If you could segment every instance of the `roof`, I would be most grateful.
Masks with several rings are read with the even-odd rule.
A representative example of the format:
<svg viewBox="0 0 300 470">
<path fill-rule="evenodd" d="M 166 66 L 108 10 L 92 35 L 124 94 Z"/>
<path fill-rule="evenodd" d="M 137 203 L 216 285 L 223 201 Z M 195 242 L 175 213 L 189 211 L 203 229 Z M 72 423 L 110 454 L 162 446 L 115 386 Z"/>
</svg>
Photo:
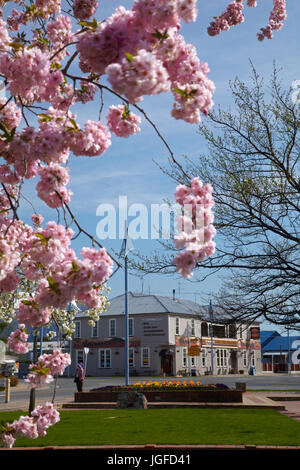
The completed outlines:
<svg viewBox="0 0 300 470">
<path fill-rule="evenodd" d="M 279 334 L 275 335 L 270 341 L 264 344 L 263 341 L 261 342 L 262 346 L 262 352 L 265 353 L 270 352 L 294 350 L 297 349 L 297 345 L 292 346 L 295 341 L 300 341 L 300 336 L 282 336 Z"/>
<path fill-rule="evenodd" d="M 269 330 L 263 330 L 261 331 L 260 332 L 260 336 L 262 349 L 267 346 L 268 343 L 274 339 L 274 337 L 279 336 L 281 335 L 276 331 L 274 330 L 267 331 Z"/>
<path fill-rule="evenodd" d="M 143 314 L 171 314 L 199 316 L 201 319 L 209 321 L 210 319 L 209 308 L 208 304 L 203 306 L 189 300 L 151 294 L 128 292 L 128 309 L 130 315 Z M 102 316 L 110 316 L 125 315 L 125 294 L 110 299 L 110 304 Z M 213 305 L 213 317 L 214 321 L 225 322 L 228 318 L 222 308 Z M 84 309 L 82 308 L 78 315 L 79 316 L 85 316 Z"/>
</svg>

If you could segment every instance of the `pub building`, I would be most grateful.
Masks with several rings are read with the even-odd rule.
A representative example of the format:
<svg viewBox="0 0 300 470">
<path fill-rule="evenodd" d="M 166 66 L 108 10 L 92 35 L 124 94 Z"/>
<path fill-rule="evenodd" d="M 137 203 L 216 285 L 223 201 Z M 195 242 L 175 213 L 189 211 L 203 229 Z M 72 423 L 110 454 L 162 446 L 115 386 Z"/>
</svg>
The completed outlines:
<svg viewBox="0 0 300 470">
<path fill-rule="evenodd" d="M 213 307 L 211 314 L 208 305 L 204 306 L 185 299 L 177 299 L 174 291 L 172 297 L 149 294 L 128 292 L 129 339 L 129 372 L 131 376 L 194 376 L 215 374 L 256 373 L 262 370 L 259 322 L 251 323 L 234 323 L 228 319 L 220 307 Z M 83 308 L 77 313 L 75 321 L 76 329 L 71 345 L 72 365 L 72 374 L 78 361 L 84 362 L 87 376 L 125 376 L 125 293 L 110 300 L 110 305 L 93 327 L 89 325 L 89 317 Z"/>
</svg>

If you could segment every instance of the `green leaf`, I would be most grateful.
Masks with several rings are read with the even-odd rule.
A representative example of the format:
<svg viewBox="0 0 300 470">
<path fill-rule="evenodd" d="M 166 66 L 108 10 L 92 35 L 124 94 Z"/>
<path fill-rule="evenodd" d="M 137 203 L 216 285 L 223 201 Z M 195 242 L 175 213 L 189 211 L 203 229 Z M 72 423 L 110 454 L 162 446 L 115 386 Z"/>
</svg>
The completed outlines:
<svg viewBox="0 0 300 470">
<path fill-rule="evenodd" d="M 49 286 L 49 288 L 57 294 L 60 295 L 59 284 L 53 280 L 49 275 L 47 278 L 47 279 Z"/>
<path fill-rule="evenodd" d="M 121 117 L 121 120 L 125 120 L 129 118 L 130 116 L 130 112 L 129 108 L 125 103 L 124 105 L 124 110 Z"/>
<path fill-rule="evenodd" d="M 46 114 L 42 113 L 38 115 L 39 117 L 39 122 L 48 122 L 52 120 L 51 116 L 50 116 Z"/>
<path fill-rule="evenodd" d="M 46 237 L 42 234 L 40 233 L 36 233 L 34 234 L 38 237 L 36 238 L 39 238 L 42 244 L 47 244 L 48 240 L 49 242 L 50 237 Z"/>
<path fill-rule="evenodd" d="M 31 306 L 35 309 L 38 310 L 38 304 L 33 300 L 28 300 L 24 299 L 21 301 L 24 305 Z"/>
<path fill-rule="evenodd" d="M 91 29 L 96 30 L 98 26 L 98 21 L 94 18 L 92 22 L 82 21 L 81 21 L 77 23 L 85 28 L 87 28 Z"/>
<path fill-rule="evenodd" d="M 162 34 L 159 30 L 155 29 L 155 33 L 154 33 L 151 35 L 161 41 L 166 39 L 170 36 L 167 34 L 167 30 L 165 30 L 164 34 L 163 32 Z"/>
<path fill-rule="evenodd" d="M 79 272 L 79 268 L 76 262 L 74 261 L 72 261 L 72 272 Z"/>
<path fill-rule="evenodd" d="M 133 54 L 127 52 L 126 54 L 125 52 L 126 59 L 127 59 L 129 63 L 131 63 L 134 57 Z"/>
</svg>

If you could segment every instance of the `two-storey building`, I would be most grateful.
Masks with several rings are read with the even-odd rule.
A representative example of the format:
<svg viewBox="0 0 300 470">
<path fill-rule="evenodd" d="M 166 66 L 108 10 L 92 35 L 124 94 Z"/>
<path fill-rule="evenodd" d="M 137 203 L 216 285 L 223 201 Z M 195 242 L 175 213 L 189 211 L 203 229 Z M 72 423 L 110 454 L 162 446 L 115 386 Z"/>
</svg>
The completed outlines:
<svg viewBox="0 0 300 470">
<path fill-rule="evenodd" d="M 229 322 L 221 308 L 213 308 L 213 317 L 209 313 L 209 308 L 187 300 L 150 294 L 128 292 L 129 316 L 129 363 L 131 375 L 199 375 L 210 374 L 212 370 L 214 374 L 247 373 L 251 367 L 261 372 L 261 352 L 259 334 L 259 323 L 251 324 Z M 112 299 L 109 306 L 100 319 L 93 327 L 89 325 L 89 319 L 84 310 L 79 312 L 76 317 L 76 331 L 71 346 L 73 369 L 79 360 L 86 361 L 86 376 L 105 376 L 124 375 L 125 365 L 125 294 Z"/>
</svg>

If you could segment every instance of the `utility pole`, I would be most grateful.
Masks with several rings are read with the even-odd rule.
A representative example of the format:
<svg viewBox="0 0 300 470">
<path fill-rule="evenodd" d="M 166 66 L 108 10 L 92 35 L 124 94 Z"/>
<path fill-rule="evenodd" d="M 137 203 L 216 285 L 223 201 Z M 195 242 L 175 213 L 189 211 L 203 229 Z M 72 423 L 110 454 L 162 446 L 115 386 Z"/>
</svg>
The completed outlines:
<svg viewBox="0 0 300 470">
<path fill-rule="evenodd" d="M 128 255 L 130 251 L 134 248 L 131 240 L 128 236 L 128 231 L 127 220 L 125 223 L 125 231 L 123 243 L 121 248 L 121 252 L 120 254 L 124 256 L 125 283 L 124 287 L 125 291 L 125 385 L 128 386 L 129 384 L 129 321 L 128 298 Z"/>
<path fill-rule="evenodd" d="M 209 308 L 209 313 L 211 325 L 211 375 L 214 375 L 214 356 L 213 339 L 213 313 L 212 302 L 210 299 Z"/>
<path fill-rule="evenodd" d="M 37 351 L 37 338 L 38 332 L 36 328 L 35 328 L 33 332 L 33 363 L 35 364 L 37 361 L 38 352 Z M 35 389 L 33 388 L 31 388 L 30 393 L 30 397 L 28 414 L 31 415 L 31 412 L 34 410 L 35 406 Z"/>
</svg>

